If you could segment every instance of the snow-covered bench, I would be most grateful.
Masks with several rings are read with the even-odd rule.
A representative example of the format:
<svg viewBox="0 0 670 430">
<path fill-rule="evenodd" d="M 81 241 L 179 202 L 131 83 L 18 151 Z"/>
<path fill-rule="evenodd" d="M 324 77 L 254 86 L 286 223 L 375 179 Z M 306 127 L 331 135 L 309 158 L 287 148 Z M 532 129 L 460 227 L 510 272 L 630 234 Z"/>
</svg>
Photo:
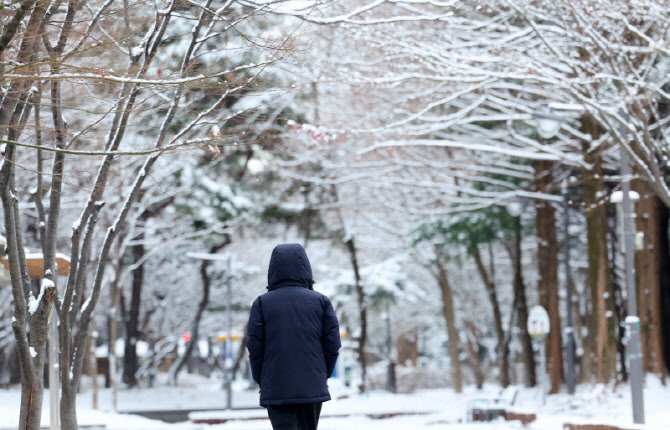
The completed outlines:
<svg viewBox="0 0 670 430">
<path fill-rule="evenodd" d="M 467 421 L 492 421 L 500 418 L 505 419 L 508 410 L 515 404 L 519 391 L 516 387 L 509 387 L 500 391 L 497 396 L 482 397 L 469 400 L 467 404 Z"/>
</svg>

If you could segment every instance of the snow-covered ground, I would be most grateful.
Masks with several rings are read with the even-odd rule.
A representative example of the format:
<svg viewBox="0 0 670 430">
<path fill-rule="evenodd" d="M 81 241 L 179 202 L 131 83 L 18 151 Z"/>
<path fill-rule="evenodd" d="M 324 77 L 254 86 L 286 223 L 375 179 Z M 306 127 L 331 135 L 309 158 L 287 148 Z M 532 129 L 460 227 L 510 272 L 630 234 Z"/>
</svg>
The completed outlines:
<svg viewBox="0 0 670 430">
<path fill-rule="evenodd" d="M 346 388 L 332 386 L 333 400 L 324 404 L 319 429 L 324 430 L 407 430 L 421 429 L 444 430 L 519 429 L 523 426 L 518 422 L 469 423 L 466 419 L 466 409 L 469 400 L 495 395 L 500 389 L 490 385 L 480 392 L 469 386 L 461 396 L 448 389 L 421 390 L 411 394 L 393 394 L 377 391 L 364 395 L 356 395 Z M 617 387 L 593 386 L 581 386 L 574 397 L 563 394 L 548 396 L 546 405 L 542 406 L 536 389 L 520 389 L 514 410 L 537 414 L 537 420 L 525 428 L 532 430 L 563 430 L 563 423 L 594 423 L 615 425 L 625 428 L 639 428 L 632 424 L 629 387 L 624 384 Z M 146 429 L 185 430 L 270 430 L 264 409 L 193 413 L 192 418 L 228 418 L 227 423 L 211 425 L 186 422 L 170 424 L 129 414 L 111 413 L 111 398 L 109 390 L 101 390 L 99 397 L 100 410 L 91 410 L 91 394 L 88 389 L 78 397 L 79 424 L 104 424 L 108 430 L 142 430 Z M 217 382 L 203 381 L 199 384 L 186 380 L 183 387 L 126 390 L 119 392 L 119 409 L 124 410 L 146 410 L 201 409 L 220 408 L 225 402 L 225 397 Z M 670 387 L 663 386 L 656 378 L 648 378 L 645 390 L 645 404 L 647 425 L 640 428 L 658 430 L 670 430 Z M 19 392 L 14 390 L 0 390 L 0 429 L 17 427 Z M 241 383 L 235 387 L 235 407 L 257 405 L 257 391 L 245 390 Z M 43 424 L 48 425 L 48 393 L 45 397 Z M 385 414 L 399 414 L 390 418 L 378 418 Z"/>
</svg>

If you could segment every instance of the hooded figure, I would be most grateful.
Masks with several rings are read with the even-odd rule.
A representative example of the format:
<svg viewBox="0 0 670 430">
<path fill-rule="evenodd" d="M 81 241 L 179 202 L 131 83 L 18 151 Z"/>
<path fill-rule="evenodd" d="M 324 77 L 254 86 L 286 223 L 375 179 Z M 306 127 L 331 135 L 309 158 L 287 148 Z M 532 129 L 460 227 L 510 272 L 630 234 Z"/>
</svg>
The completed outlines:
<svg viewBox="0 0 670 430">
<path fill-rule="evenodd" d="M 275 247 L 271 256 L 268 272 L 268 292 L 258 297 L 253 304 L 249 316 L 247 346 L 249 353 L 253 379 L 260 385 L 260 405 L 267 408 L 274 428 L 316 428 L 321 403 L 331 399 L 326 380 L 332 375 L 340 346 L 338 321 L 329 298 L 312 289 L 313 281 L 310 263 L 303 247 L 299 244 L 283 244 Z M 274 406 L 308 405 L 318 404 L 314 425 L 302 424 L 280 426 L 273 418 L 273 412 L 283 408 Z"/>
</svg>

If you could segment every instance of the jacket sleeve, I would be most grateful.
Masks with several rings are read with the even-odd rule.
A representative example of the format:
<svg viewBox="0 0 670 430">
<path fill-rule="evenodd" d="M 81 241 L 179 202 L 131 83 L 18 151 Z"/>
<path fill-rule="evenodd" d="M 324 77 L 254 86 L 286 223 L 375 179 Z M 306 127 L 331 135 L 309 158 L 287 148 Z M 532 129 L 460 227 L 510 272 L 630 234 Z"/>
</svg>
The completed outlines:
<svg viewBox="0 0 670 430">
<path fill-rule="evenodd" d="M 251 370 L 253 379 L 260 385 L 265 345 L 264 325 L 260 300 L 259 296 L 254 302 L 251 308 L 247 329 L 247 341 L 246 346 L 249 352 Z"/>
<path fill-rule="evenodd" d="M 334 370 L 341 345 L 339 329 L 339 323 L 330 300 L 326 296 L 322 324 L 322 335 L 321 339 L 327 371 L 327 376 L 329 379 Z"/>
</svg>

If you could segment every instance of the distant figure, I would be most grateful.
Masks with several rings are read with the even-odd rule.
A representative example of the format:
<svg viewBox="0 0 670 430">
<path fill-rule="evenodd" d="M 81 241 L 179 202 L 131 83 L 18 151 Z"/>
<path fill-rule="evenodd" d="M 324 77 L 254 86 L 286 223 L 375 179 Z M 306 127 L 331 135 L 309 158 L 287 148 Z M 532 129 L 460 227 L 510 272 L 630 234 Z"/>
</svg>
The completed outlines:
<svg viewBox="0 0 670 430">
<path fill-rule="evenodd" d="M 311 266 L 304 248 L 299 244 L 282 244 L 275 247 L 271 256 L 268 272 L 268 292 L 258 297 L 252 305 L 248 326 L 248 340 L 246 344 L 249 352 L 253 379 L 260 385 L 260 405 L 266 408 L 274 430 L 316 430 L 323 402 L 331 399 L 326 380 L 332 375 L 341 345 L 338 321 L 331 303 L 327 297 L 313 290 L 313 280 Z"/>
</svg>

